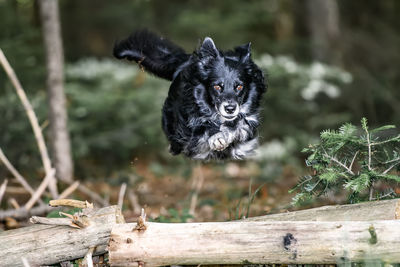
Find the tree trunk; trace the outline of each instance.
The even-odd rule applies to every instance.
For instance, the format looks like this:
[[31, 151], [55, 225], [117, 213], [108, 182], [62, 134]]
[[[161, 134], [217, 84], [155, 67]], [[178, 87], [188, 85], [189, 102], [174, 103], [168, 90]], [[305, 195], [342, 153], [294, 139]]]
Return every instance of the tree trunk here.
[[66, 181], [72, 181], [73, 173], [73, 165], [70, 144], [70, 139], [67, 127], [67, 119], [66, 102], [63, 83], [64, 83], [64, 76], [63, 69], [64, 63], [62, 41], [60, 26], [60, 22], [58, 6], [58, 0], [39, 0], [40, 11], [47, 62], [47, 85], [49, 109], [50, 128], [52, 155], [56, 171], [57, 178]]
[[341, 60], [341, 52], [339, 39], [340, 35], [340, 28], [339, 23], [340, 21], [338, 4], [336, 0], [307, 0], [306, 4], [308, 12], [307, 21], [311, 35], [311, 51], [314, 59], [320, 61], [333, 64], [340, 64]]

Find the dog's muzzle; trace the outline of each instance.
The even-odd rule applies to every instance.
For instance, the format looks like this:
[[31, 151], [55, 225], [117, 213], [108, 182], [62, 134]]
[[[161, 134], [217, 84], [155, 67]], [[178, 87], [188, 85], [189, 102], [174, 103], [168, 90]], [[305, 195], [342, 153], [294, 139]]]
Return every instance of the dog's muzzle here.
[[234, 120], [237, 116], [239, 113], [239, 106], [236, 102], [234, 103], [226, 102], [222, 102], [219, 106], [218, 110], [221, 116], [226, 120]]

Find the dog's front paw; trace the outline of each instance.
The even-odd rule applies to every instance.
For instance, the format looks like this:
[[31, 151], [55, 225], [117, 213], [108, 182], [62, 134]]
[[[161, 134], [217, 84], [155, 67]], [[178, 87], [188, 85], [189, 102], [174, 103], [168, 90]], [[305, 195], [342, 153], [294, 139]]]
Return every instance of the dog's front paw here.
[[222, 151], [228, 147], [229, 145], [228, 141], [227, 141], [224, 136], [221, 132], [211, 136], [208, 140], [209, 145], [211, 149], [211, 150], [218, 151]]

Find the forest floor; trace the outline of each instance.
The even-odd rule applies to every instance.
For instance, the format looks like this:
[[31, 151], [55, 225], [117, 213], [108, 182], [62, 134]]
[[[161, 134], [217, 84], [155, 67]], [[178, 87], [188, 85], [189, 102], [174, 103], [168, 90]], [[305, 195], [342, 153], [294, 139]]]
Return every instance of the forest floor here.
[[[218, 164], [189, 162], [185, 167], [170, 168], [160, 163], [154, 163], [154, 161], [136, 161], [132, 169], [121, 173], [115, 174], [106, 179], [87, 179], [80, 182], [85, 185], [108, 201], [112, 205], [117, 204], [122, 182], [127, 184], [127, 190], [123, 200], [122, 211], [127, 222], [134, 222], [140, 214], [140, 209], [144, 208], [148, 218], [153, 221], [166, 222], [189, 222], [226, 221], [288, 211], [326, 204], [333, 204], [334, 202], [327, 199], [302, 207], [291, 206], [291, 200], [294, 194], [288, 192], [297, 182], [301, 174], [290, 165], [283, 166], [280, 177], [267, 180], [260, 178], [260, 169], [257, 164], [238, 162], [233, 162]], [[24, 203], [29, 199], [29, 194], [20, 187], [17, 182], [10, 178], [5, 195], [2, 208], [9, 209], [13, 207], [11, 202]], [[26, 221], [17, 222], [11, 218], [0, 223], [0, 228], [4, 230], [21, 227], [30, 224]], [[76, 191], [67, 198], [92, 201], [89, 197]], [[51, 200], [49, 194], [45, 199]], [[137, 201], [132, 201], [132, 195]]]
[[[140, 209], [144, 207], [148, 220], [163, 222], [183, 222], [226, 221], [299, 209], [305, 207], [293, 207], [290, 203], [294, 193], [290, 194], [288, 190], [295, 186], [299, 178], [299, 170], [290, 165], [283, 166], [280, 177], [267, 180], [261, 178], [259, 165], [248, 162], [233, 162], [217, 164], [189, 162], [186, 166], [172, 167], [166, 164], [138, 160], [134, 162], [132, 169], [113, 175], [106, 179], [87, 179], [80, 182], [104, 198], [112, 205], [117, 205], [122, 182], [127, 184], [127, 189], [123, 201], [123, 214], [127, 222], [135, 222], [140, 214]], [[19, 203], [25, 203], [29, 197], [28, 193], [23, 191], [13, 179], [9, 179], [9, 185], [3, 200], [8, 200], [3, 202], [8, 208], [12, 208], [11, 199]], [[0, 228], [4, 230], [12, 229], [30, 225], [29, 220], [19, 221], [10, 218], [0, 223]], [[93, 259], [97, 266], [108, 266], [107, 254]], [[87, 196], [76, 190], [69, 198], [92, 201]], [[322, 201], [314, 202], [308, 207], [331, 203], [326, 199]], [[79, 265], [82, 259], [73, 262]], [[132, 195], [137, 200], [132, 202]], [[16, 188], [20, 188], [19, 192]]]

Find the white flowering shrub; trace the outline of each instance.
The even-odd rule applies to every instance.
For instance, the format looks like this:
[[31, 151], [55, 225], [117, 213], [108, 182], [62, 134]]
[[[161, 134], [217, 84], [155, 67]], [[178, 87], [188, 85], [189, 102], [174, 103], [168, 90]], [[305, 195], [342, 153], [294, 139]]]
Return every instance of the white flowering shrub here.
[[[297, 83], [300, 95], [302, 96], [304, 100], [314, 100], [319, 93], [324, 93], [330, 98], [336, 98], [340, 96], [340, 88], [338, 84], [348, 84], [352, 82], [352, 75], [348, 72], [336, 67], [329, 66], [319, 62], [315, 62], [310, 65], [301, 64], [295, 61], [291, 57], [285, 56], [278, 56], [275, 58], [268, 54], [264, 54], [256, 62], [261, 68], [266, 69], [270, 73], [274, 74], [276, 72], [282, 75], [290, 75], [293, 79], [298, 79], [298, 83]], [[272, 75], [268, 77], [273, 80], [274, 78]]]
[[317, 133], [322, 129], [335, 126], [351, 119], [351, 113], [342, 109], [341, 105], [343, 102], [341, 98], [343, 92], [352, 81], [352, 75], [344, 70], [317, 62], [308, 65], [297, 62], [290, 57], [286, 56], [278, 56], [274, 57], [265, 53], [255, 62], [265, 71], [268, 83], [268, 91], [263, 100], [262, 107], [262, 116], [263, 122], [260, 133], [267, 141], [275, 138], [281, 140], [286, 137], [292, 137], [297, 141], [299, 151], [303, 145], [310, 142], [310, 134]]

